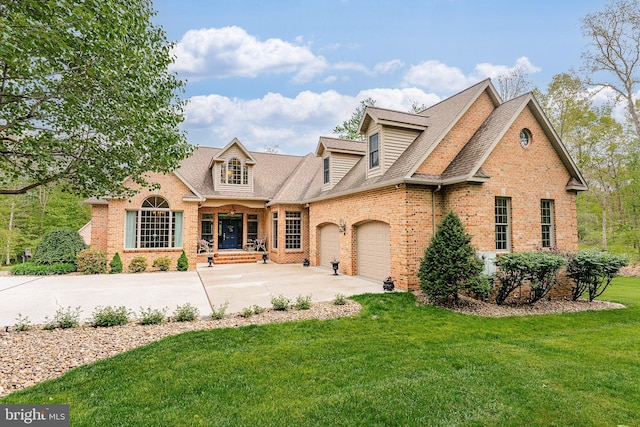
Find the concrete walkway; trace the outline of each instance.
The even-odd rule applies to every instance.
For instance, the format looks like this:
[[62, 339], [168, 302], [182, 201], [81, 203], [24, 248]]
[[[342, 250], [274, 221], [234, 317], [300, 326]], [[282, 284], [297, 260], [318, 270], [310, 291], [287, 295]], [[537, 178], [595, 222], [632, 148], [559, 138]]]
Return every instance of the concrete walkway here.
[[365, 293], [382, 292], [382, 284], [352, 276], [333, 276], [332, 271], [321, 268], [258, 262], [254, 264], [215, 265], [209, 268], [206, 263], [198, 265], [197, 271], [105, 275], [25, 276], [0, 276], [0, 327], [15, 325], [18, 313], [28, 317], [32, 324], [44, 324], [46, 315], [51, 319], [59, 308], [82, 307], [81, 320], [89, 319], [97, 306], [125, 306], [138, 314], [141, 307], [161, 308], [168, 307], [168, 315], [178, 306], [188, 302], [199, 308], [201, 315], [210, 315], [212, 306], [217, 307], [228, 302], [227, 313], [232, 313], [253, 305], [270, 308], [272, 296], [283, 295], [293, 301], [299, 295], [312, 295], [312, 301], [332, 300], [338, 292], [346, 296]]

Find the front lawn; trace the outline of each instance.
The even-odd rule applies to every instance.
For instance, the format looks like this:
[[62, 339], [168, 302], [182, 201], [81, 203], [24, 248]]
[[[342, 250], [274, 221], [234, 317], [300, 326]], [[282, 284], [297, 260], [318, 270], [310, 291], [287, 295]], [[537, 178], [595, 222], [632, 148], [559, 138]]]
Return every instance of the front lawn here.
[[0, 403], [69, 403], [72, 426], [311, 425], [442, 425], [487, 426], [522, 425], [593, 426], [640, 425], [640, 279], [618, 278], [603, 297], [629, 305], [628, 309], [509, 318], [481, 318], [459, 314], [432, 307], [416, 305], [412, 294], [400, 293], [355, 297], [366, 308], [358, 317], [326, 321], [311, 321], [185, 333], [69, 372], [62, 377], [7, 396]]

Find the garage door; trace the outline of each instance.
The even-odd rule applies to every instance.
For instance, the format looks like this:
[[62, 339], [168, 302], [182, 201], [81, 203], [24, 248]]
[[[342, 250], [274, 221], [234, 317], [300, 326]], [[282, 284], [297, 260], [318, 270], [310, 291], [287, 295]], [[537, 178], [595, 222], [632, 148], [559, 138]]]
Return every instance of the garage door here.
[[388, 224], [381, 222], [369, 222], [357, 227], [356, 232], [356, 238], [357, 274], [366, 277], [378, 280], [382, 280], [390, 275], [390, 230]]
[[320, 265], [324, 267], [331, 268], [331, 262], [334, 258], [339, 260], [340, 256], [339, 233], [338, 226], [334, 224], [329, 224], [320, 228]]

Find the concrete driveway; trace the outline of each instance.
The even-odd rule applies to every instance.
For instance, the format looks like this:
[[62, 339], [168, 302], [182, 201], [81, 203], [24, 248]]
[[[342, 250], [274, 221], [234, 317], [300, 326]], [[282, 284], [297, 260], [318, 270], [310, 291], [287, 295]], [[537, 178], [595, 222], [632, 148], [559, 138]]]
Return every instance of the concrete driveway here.
[[259, 263], [251, 264], [216, 265], [209, 267], [205, 264], [198, 265], [197, 271], [181, 272], [162, 272], [108, 275], [22, 276], [0, 276], [0, 327], [15, 325], [18, 313], [28, 317], [33, 324], [45, 323], [45, 316], [52, 318], [58, 308], [81, 307], [81, 320], [89, 319], [97, 306], [125, 306], [138, 313], [141, 307], [169, 308], [168, 315], [178, 306], [188, 302], [199, 308], [201, 315], [211, 314], [211, 306], [217, 307], [228, 302], [227, 314], [237, 312], [246, 307], [257, 305], [267, 308], [271, 307], [271, 297], [282, 294], [293, 301], [299, 295], [312, 295], [312, 301], [332, 300], [338, 292], [346, 296], [365, 293], [382, 292], [382, 284], [352, 276], [333, 276], [332, 271], [317, 267], [304, 267], [298, 264], [293, 265], [265, 264]]

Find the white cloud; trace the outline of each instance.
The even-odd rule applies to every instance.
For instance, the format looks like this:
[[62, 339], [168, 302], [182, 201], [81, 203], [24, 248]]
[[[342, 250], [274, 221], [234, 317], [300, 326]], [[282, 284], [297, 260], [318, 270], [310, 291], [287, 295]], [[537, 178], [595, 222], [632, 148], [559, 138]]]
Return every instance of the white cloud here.
[[433, 60], [425, 61], [419, 64], [411, 66], [404, 77], [404, 84], [418, 86], [439, 93], [448, 93], [460, 91], [481, 80], [488, 78], [494, 78], [506, 74], [521, 67], [527, 74], [541, 72], [540, 68], [533, 65], [528, 58], [523, 56], [517, 59], [513, 66], [497, 65], [486, 63], [477, 64], [471, 73], [465, 74], [460, 68], [450, 66], [439, 61]]
[[306, 81], [323, 72], [328, 66], [324, 57], [314, 55], [308, 47], [294, 44], [275, 38], [262, 41], [251, 35], [241, 28], [233, 26], [231, 27], [191, 30], [187, 32], [173, 50], [176, 60], [171, 69], [188, 77], [200, 78], [241, 76], [246, 77], [255, 77], [262, 73], [293, 73], [295, 81]]
[[450, 92], [457, 91], [468, 86], [472, 82], [469, 77], [465, 76], [463, 72], [460, 68], [450, 66], [435, 60], [429, 60], [410, 67], [404, 77], [405, 84], [418, 86], [439, 92]]
[[313, 151], [320, 136], [331, 136], [333, 128], [349, 118], [362, 99], [370, 97], [376, 100], [376, 106], [404, 111], [408, 111], [412, 101], [429, 106], [441, 99], [436, 95], [426, 93], [417, 87], [397, 89], [370, 89], [360, 92], [355, 96], [347, 96], [332, 90], [319, 93], [308, 91], [300, 92], [294, 99], [277, 93], [270, 93], [259, 99], [246, 100], [215, 95], [192, 97], [186, 108], [186, 120], [183, 127], [188, 133], [190, 143], [222, 147], [235, 137], [239, 138], [249, 149], [259, 151], [268, 145], [278, 145], [282, 153], [303, 155]]
[[379, 63], [374, 66], [374, 72], [381, 74], [388, 74], [392, 73], [401, 68], [405, 65], [402, 61], [398, 59], [393, 60]]

